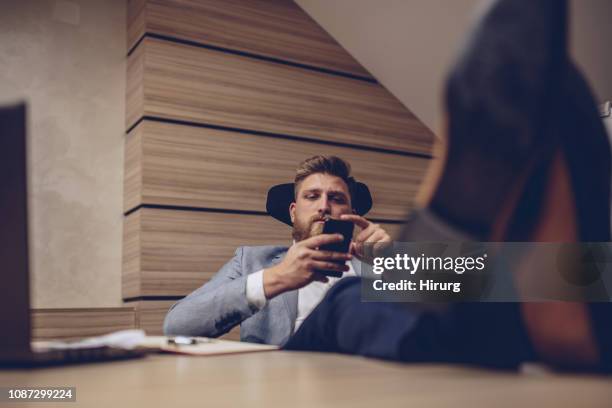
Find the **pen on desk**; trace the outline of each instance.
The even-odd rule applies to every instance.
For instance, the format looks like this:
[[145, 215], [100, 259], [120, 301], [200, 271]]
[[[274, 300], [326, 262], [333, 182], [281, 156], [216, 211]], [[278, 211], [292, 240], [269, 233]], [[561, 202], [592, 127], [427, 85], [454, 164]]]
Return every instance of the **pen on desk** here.
[[198, 344], [211, 343], [215, 341], [214, 339], [202, 337], [175, 336], [168, 339], [168, 344], [175, 345], [193, 345]]

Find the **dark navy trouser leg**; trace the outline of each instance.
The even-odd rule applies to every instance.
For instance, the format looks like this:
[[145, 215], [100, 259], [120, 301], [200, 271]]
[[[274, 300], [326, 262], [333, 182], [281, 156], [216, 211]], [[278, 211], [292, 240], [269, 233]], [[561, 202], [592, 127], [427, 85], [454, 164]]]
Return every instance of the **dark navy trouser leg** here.
[[465, 303], [445, 306], [444, 310], [437, 310], [414, 303], [403, 303], [361, 302], [360, 278], [345, 278], [337, 283], [304, 322], [296, 334], [290, 338], [284, 348], [288, 350], [304, 350], [346, 353], [399, 361], [426, 362], [450, 362], [476, 364], [504, 368], [513, 368], [532, 357], [532, 352], [521, 321], [518, 305], [505, 303]]

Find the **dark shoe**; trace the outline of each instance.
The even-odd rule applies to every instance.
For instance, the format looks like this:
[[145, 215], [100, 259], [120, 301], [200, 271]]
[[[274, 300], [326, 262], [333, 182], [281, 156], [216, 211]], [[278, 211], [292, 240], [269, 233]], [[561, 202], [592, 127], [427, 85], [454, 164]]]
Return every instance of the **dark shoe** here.
[[[596, 104], [588, 85], [579, 71], [572, 63], [568, 64], [559, 88], [563, 90], [559, 99], [555, 129], [560, 139], [560, 147], [567, 165], [575, 209], [576, 231], [576, 240], [580, 242], [610, 242], [610, 208], [611, 164], [609, 139], [598, 113]], [[612, 372], [612, 303], [562, 304], [556, 313], [550, 305], [524, 304], [523, 312], [529, 334], [541, 357], [559, 368]], [[513, 222], [507, 233], [508, 240], [525, 241], [530, 230], [525, 226], [534, 225], [540, 215], [532, 204], [546, 186], [546, 176], [543, 171], [530, 180], [513, 217]], [[609, 299], [609, 291], [602, 279], [591, 283], [583, 288], [584, 299]], [[578, 315], [572, 322], [574, 330], [571, 334], [562, 329], [552, 331], [539, 324], [528, 324], [531, 319], [540, 320], [566, 322], [569, 314]], [[586, 271], [578, 268], [571, 272], [579, 278], [584, 278]], [[558, 220], [563, 223], [570, 220]]]
[[570, 63], [566, 73], [563, 100], [566, 104], [564, 112], [558, 116], [562, 126], [562, 144], [569, 166], [577, 213], [579, 232], [579, 241], [586, 242], [605, 242], [610, 241], [610, 226], [611, 158], [611, 148], [606, 130], [599, 115], [596, 102], [588, 85], [579, 71], [574, 65]]
[[429, 206], [429, 211], [455, 227], [480, 240], [486, 240], [499, 218], [501, 209], [520, 196], [526, 182], [538, 163], [548, 163], [553, 152], [559, 145], [558, 135], [549, 131], [550, 121], [554, 119], [560, 80], [567, 62], [566, 47], [566, 0], [502, 0], [493, 4], [474, 31], [468, 44], [449, 75], [446, 90], [446, 107], [448, 114], [448, 132], [447, 151], [444, 169]]

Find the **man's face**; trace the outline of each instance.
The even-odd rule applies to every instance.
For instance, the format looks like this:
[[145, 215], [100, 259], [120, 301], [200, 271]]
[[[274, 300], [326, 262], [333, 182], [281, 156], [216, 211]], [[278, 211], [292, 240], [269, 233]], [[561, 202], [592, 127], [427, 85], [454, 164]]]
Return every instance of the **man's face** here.
[[296, 201], [290, 205], [289, 209], [291, 218], [293, 223], [293, 237], [297, 242], [308, 238], [321, 227], [324, 217], [329, 216], [333, 218], [337, 218], [343, 214], [348, 214], [352, 213], [352, 205], [349, 190], [347, 184], [339, 177], [323, 173], [315, 173], [305, 178], [300, 184], [296, 196]]

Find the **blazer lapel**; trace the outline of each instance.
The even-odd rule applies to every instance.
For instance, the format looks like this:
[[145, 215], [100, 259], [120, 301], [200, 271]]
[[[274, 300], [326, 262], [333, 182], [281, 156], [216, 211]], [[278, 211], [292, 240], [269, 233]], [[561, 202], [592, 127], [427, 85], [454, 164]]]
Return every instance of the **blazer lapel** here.
[[[292, 290], [294, 291], [287, 292], [281, 295], [284, 301], [285, 307], [290, 323], [290, 333], [293, 333], [295, 322], [297, 317], [298, 295], [298, 290]], [[278, 264], [286, 254], [286, 251], [275, 256], [271, 263], [273, 265]]]

